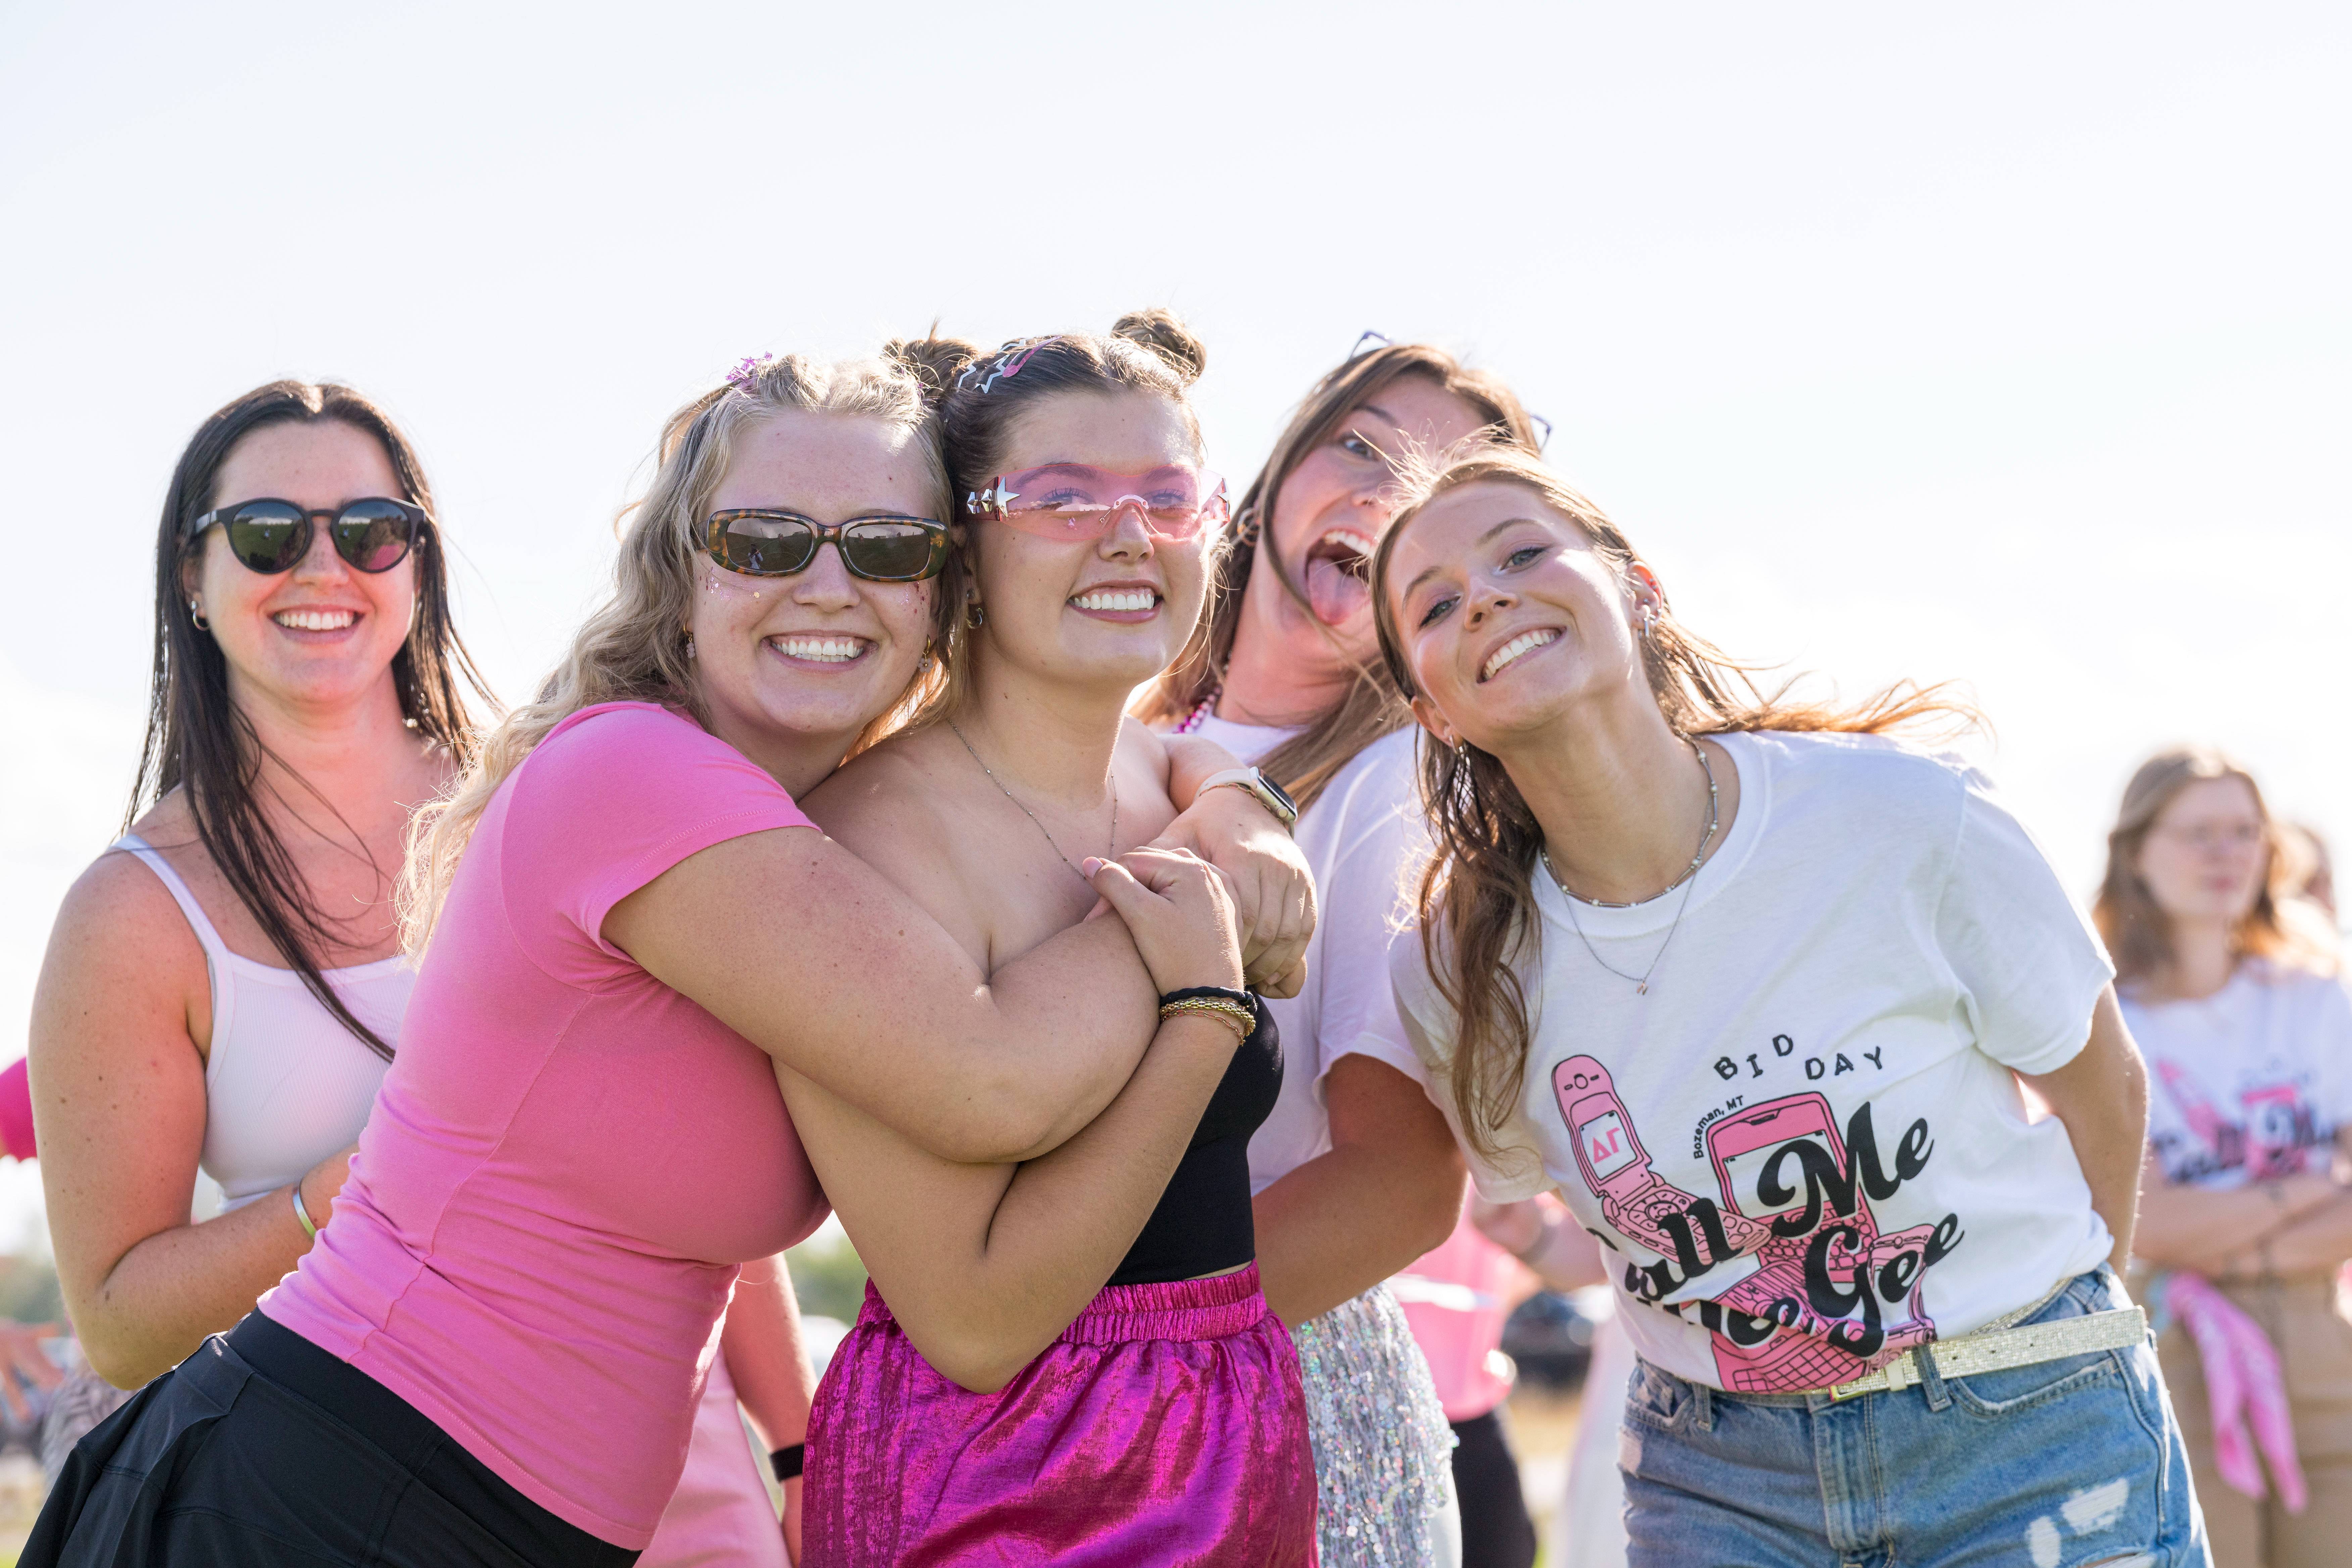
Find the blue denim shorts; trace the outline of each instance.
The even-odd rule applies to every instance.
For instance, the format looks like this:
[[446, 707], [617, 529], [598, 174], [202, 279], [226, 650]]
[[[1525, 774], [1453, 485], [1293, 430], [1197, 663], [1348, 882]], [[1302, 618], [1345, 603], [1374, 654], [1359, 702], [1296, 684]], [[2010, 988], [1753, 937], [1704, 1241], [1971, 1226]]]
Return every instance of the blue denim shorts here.
[[[2210, 1568], [2183, 1444], [2148, 1342], [2129, 1347], [1961, 1378], [1941, 1378], [1923, 1353], [1917, 1386], [1834, 1401], [1825, 1393], [1738, 1396], [1686, 1382], [1643, 1362], [1630, 1381], [1621, 1443], [1632, 1568], [1879, 1568], [2003, 1564], [2047, 1568]], [[2074, 1279], [2025, 1321], [2044, 1321], [2126, 1304], [2111, 1271], [2105, 1268]]]

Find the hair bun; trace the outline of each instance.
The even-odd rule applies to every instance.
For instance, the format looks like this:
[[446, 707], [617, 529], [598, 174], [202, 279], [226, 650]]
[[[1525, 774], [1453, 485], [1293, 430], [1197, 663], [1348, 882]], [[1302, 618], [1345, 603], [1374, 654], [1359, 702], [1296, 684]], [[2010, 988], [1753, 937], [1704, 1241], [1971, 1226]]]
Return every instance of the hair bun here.
[[1163, 308], [1153, 308], [1124, 314], [1113, 324], [1113, 335], [1139, 344], [1155, 354], [1175, 371], [1187, 386], [1197, 381], [1206, 367], [1206, 345], [1190, 331], [1174, 312]]
[[965, 340], [940, 337], [935, 328], [922, 339], [894, 339], [884, 344], [883, 358], [908, 372], [920, 384], [925, 403], [935, 406], [943, 401], [964, 368], [981, 356], [982, 350]]

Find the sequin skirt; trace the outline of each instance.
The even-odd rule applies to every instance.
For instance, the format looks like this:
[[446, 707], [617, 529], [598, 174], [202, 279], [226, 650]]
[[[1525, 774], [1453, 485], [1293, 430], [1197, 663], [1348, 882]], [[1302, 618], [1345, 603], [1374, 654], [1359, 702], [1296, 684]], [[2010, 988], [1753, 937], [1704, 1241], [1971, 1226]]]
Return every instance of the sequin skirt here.
[[816, 1394], [808, 1430], [803, 1523], [807, 1568], [974, 1568], [1048, 1563], [1079, 1568], [1175, 1563], [1204, 1568], [1314, 1568], [1316, 1489], [1296, 1352], [1264, 1302], [1255, 1266], [1230, 1276], [1185, 1282], [1107, 1287], [1059, 1338], [1000, 1391], [979, 1395], [952, 1384], [925, 1363], [870, 1284], [857, 1323], [835, 1353]]
[[1336, 1568], [1424, 1568], [1431, 1562], [1428, 1521], [1445, 1509], [1452, 1496], [1451, 1452], [1454, 1440], [1426, 1363], [1400, 1305], [1384, 1284], [1291, 1330], [1299, 1354], [1319, 1494], [1319, 1534], [1323, 1562]]

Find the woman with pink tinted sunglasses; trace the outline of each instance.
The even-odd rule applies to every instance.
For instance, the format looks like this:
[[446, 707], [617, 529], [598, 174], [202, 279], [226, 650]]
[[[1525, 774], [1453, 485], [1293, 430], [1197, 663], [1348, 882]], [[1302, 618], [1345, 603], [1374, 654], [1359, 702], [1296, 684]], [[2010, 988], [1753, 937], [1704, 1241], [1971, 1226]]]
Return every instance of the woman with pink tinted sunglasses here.
[[[1100, 974], [1099, 1006], [1195, 1013], [1216, 1040], [1214, 1086], [1196, 1125], [1172, 1130], [1114, 1106], [1057, 1154], [1150, 1179], [1144, 1202], [1072, 1201], [1052, 1251], [1033, 1242], [1023, 1273], [1008, 1276], [994, 1211], [1010, 1172], [942, 1162], [881, 1128], [824, 1087], [779, 1072], [811, 1161], [873, 1276], [865, 1310], [834, 1360], [811, 1415], [807, 1504], [811, 1560], [821, 1563], [1314, 1563], [1316, 1497], [1296, 1352], [1257, 1287], [1246, 1149], [1282, 1084], [1279, 1040], [1236, 965], [1206, 989], [1152, 963]], [[986, 968], [1083, 922], [1097, 901], [1096, 867], [1156, 838], [1171, 820], [1165, 741], [1122, 713], [1130, 693], [1180, 656], [1198, 626], [1223, 503], [1186, 396], [1203, 351], [1171, 316], [1129, 316], [1110, 336], [1058, 336], [964, 357], [943, 405], [946, 450], [965, 539], [943, 587], [962, 611], [948, 657], [948, 689], [911, 731], [857, 757], [807, 800], [812, 816], [910, 896]], [[1231, 781], [1286, 812], [1286, 799], [1239, 770]]]

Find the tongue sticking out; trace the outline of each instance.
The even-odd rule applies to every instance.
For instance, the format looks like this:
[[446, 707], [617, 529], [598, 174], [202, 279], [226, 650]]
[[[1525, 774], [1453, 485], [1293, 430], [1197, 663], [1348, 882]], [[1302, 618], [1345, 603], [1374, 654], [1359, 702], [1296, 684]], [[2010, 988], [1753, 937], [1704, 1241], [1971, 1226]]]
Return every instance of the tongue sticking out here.
[[1369, 587], [1362, 572], [1365, 558], [1352, 552], [1339, 558], [1318, 552], [1309, 558], [1305, 573], [1307, 596], [1316, 616], [1326, 625], [1339, 626], [1363, 609], [1369, 602]]

